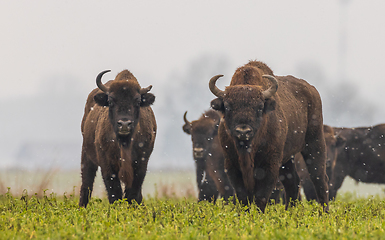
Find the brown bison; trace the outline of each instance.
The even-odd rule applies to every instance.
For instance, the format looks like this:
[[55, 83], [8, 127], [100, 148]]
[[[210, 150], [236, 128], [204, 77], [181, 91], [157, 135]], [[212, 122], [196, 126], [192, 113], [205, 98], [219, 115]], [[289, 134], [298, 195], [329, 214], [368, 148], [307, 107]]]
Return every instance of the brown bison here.
[[[334, 169], [337, 161], [337, 156], [344, 148], [346, 140], [345, 138], [339, 135], [335, 135], [333, 128], [327, 125], [324, 125], [324, 135], [325, 139], [327, 156], [326, 165], [326, 172], [329, 178], [329, 184], [333, 176]], [[317, 200], [317, 196], [315, 191], [314, 186], [310, 178], [309, 173], [307, 169], [305, 161], [303, 159], [302, 155], [299, 153], [295, 155], [295, 162], [297, 171], [300, 178], [300, 185], [302, 186], [307, 200]], [[329, 201], [331, 196], [330, 192], [331, 186], [329, 186]]]
[[305, 81], [291, 76], [275, 77], [271, 69], [262, 62], [250, 61], [249, 63], [237, 69], [232, 78], [230, 85], [223, 91], [216, 87], [216, 81], [224, 75], [213, 76], [209, 83], [210, 90], [217, 98], [211, 102], [212, 108], [223, 112], [224, 121], [221, 121], [218, 132], [221, 144], [225, 154], [225, 168], [238, 198], [242, 203], [253, 202], [263, 211], [279, 177], [285, 189], [286, 194], [286, 209], [292, 200], [298, 199], [299, 191], [299, 178], [292, 157], [300, 151], [304, 157], [317, 193], [318, 199], [326, 212], [328, 208], [328, 179], [326, 173], [326, 160], [325, 143], [323, 131], [322, 104], [319, 94], [316, 89]]
[[183, 131], [191, 136], [193, 148], [193, 155], [196, 165], [196, 177], [199, 194], [198, 201], [206, 200], [215, 202], [219, 194], [226, 200], [234, 194], [233, 189], [224, 170], [224, 158], [221, 145], [220, 144], [218, 136], [218, 128], [221, 117], [221, 113], [213, 110], [208, 110], [197, 120], [190, 122], [186, 119], [187, 111], [185, 113], [183, 118], [185, 123], [183, 127]]
[[378, 183], [385, 184], [385, 123], [371, 127], [349, 128], [334, 128], [335, 132], [346, 139], [346, 145], [343, 151], [340, 151], [337, 157], [336, 165], [333, 172], [330, 183], [330, 197], [335, 198], [338, 190], [341, 186], [346, 176], [349, 176], [358, 182], [369, 183]]
[[137, 80], [132, 73], [127, 70], [122, 71], [116, 76], [115, 80], [110, 81], [103, 85], [101, 81], [102, 75], [111, 70], [100, 72], [96, 79], [96, 83], [98, 87], [91, 92], [88, 97], [81, 126], [83, 141], [81, 161], [82, 187], [81, 185], [79, 205], [86, 207], [92, 192], [94, 180], [98, 166], [100, 166], [103, 180], [108, 194], [108, 198], [110, 203], [122, 198], [122, 191], [121, 182], [124, 182], [125, 192], [124, 197], [130, 202], [133, 200], [140, 204], [142, 200], [142, 186], [146, 173], [148, 161], [153, 149], [157, 126], [153, 112], [150, 106], [155, 101], [155, 96], [149, 92], [152, 86], [145, 88], [141, 88]]

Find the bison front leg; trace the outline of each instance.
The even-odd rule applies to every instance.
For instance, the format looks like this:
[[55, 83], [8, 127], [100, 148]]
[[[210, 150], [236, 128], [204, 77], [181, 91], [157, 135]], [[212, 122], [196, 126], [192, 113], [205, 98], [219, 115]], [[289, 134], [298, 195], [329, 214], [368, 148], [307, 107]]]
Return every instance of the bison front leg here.
[[108, 198], [110, 203], [112, 203], [117, 200], [122, 199], [122, 190], [120, 181], [118, 175], [118, 171], [114, 169], [101, 167], [102, 176], [107, 192]]
[[212, 182], [213, 186], [212, 187], [214, 190], [213, 194], [215, 194], [215, 198], [217, 198], [219, 194], [220, 194], [222, 198], [227, 202], [229, 197], [234, 195], [234, 191], [229, 180], [227, 175], [224, 170], [224, 159], [218, 159], [218, 157], [208, 157], [206, 166], [206, 172], [207, 180], [208, 182]]
[[206, 169], [206, 161], [202, 160], [196, 160], [196, 179], [198, 190], [198, 202], [207, 200], [210, 201], [214, 201], [217, 199], [218, 195], [218, 191], [215, 185], [214, 181], [207, 172]]
[[288, 162], [284, 163], [280, 169], [279, 170], [279, 178], [282, 183], [284, 186], [286, 195], [285, 193], [286, 211], [288, 207], [295, 203], [294, 201], [298, 199], [299, 193], [299, 184], [300, 180], [296, 170], [295, 165], [292, 158]]
[[215, 185], [215, 183], [213, 179], [209, 175], [204, 172], [204, 176], [201, 181], [199, 185], [199, 192], [198, 201], [204, 201], [206, 200], [210, 202], [215, 202], [218, 197], [219, 193]]
[[232, 163], [226, 159], [225, 162], [225, 171], [227, 171], [227, 174], [230, 181], [235, 191], [236, 197], [236, 199], [234, 197], [234, 203], [238, 198], [238, 201], [242, 204], [248, 204], [252, 199], [252, 194], [247, 191], [243, 182], [242, 172], [236, 166], [232, 165]]
[[262, 166], [264, 167], [259, 167], [255, 168], [254, 173], [254, 177], [256, 181], [255, 183], [254, 190], [254, 201], [263, 213], [264, 212], [272, 192], [276, 185], [277, 180], [278, 176], [278, 169], [274, 169], [268, 166]]
[[234, 195], [234, 191], [232, 186], [227, 176], [223, 171], [219, 176], [218, 180], [220, 183], [221, 195], [224, 199], [226, 202], [228, 199], [228, 198]]
[[277, 182], [274, 189], [273, 190], [269, 198], [269, 204], [276, 204], [281, 203], [281, 198], [282, 200], [282, 204], [286, 204], [285, 199], [285, 193], [284, 188], [281, 182]]
[[344, 180], [347, 175], [346, 171], [344, 171], [344, 165], [337, 160], [337, 162], [331, 177], [329, 184], [329, 200], [335, 200], [337, 193], [338, 189], [341, 187]]
[[131, 186], [125, 186], [125, 197], [130, 204], [134, 200], [139, 204], [141, 204], [143, 198], [142, 195], [142, 184], [143, 184], [147, 169], [147, 162], [143, 162], [139, 163], [138, 161], [134, 161], [135, 166], [134, 167], [134, 176], [133, 181]]
[[86, 154], [84, 150], [83, 150], [82, 154], [81, 169], [81, 173], [82, 183], [80, 191], [79, 207], [86, 207], [88, 203], [92, 193], [94, 181], [98, 167], [97, 165], [96, 165], [88, 159]]

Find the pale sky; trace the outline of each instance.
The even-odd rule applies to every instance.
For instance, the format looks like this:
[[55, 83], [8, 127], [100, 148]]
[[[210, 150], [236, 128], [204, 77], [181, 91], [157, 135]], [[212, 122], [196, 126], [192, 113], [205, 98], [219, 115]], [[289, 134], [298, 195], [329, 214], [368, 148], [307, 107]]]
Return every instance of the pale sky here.
[[[162, 81], [173, 71], [184, 68], [192, 59], [204, 54], [222, 54], [230, 59], [234, 69], [252, 59], [264, 60], [277, 74], [283, 75], [294, 74], [295, 68], [298, 62], [311, 60], [319, 63], [330, 77], [338, 76], [339, 35], [340, 25], [340, 1], [334, 0], [315, 1], [313, 0], [237, 1], [38, 1], [0, 1], [0, 27], [1, 31], [0, 62], [2, 76], [0, 92], [0, 99], [27, 94], [35, 94], [42, 80], [48, 76], [64, 74], [69, 75], [84, 82], [88, 88], [93, 88], [96, 74], [105, 69], [111, 69], [114, 74], [128, 67], [136, 76], [151, 81]], [[373, 91], [370, 97], [381, 93], [385, 86], [382, 76], [382, 71], [385, 67], [383, 57], [385, 53], [385, 1], [359, 1], [351, 0], [347, 6], [346, 11], [347, 56], [346, 65], [347, 76], [364, 85], [361, 89]]]

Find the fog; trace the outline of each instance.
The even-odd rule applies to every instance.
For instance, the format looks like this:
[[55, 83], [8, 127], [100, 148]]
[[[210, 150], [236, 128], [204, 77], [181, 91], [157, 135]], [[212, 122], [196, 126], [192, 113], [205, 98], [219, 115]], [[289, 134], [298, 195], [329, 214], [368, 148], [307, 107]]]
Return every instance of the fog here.
[[149, 169], [193, 169], [191, 138], [182, 131], [183, 114], [186, 110], [190, 121], [197, 119], [209, 106], [214, 97], [208, 89], [208, 81], [213, 75], [222, 74], [226, 75], [218, 83], [221, 89], [228, 85], [235, 69], [253, 59], [264, 61], [272, 68], [276, 75], [293, 75], [306, 80], [317, 88], [323, 101], [324, 123], [333, 126], [353, 127], [374, 125], [384, 122], [385, 116], [382, 95], [385, 84], [382, 74], [385, 64], [382, 58], [385, 54], [384, 3], [376, 1], [361, 2], [355, 1], [311, 1], [299, 0], [288, 3], [282, 0], [267, 3], [263, 1], [238, 1], [234, 2], [210, 1], [180, 2], [168, 1], [156, 2], [94, 1], [70, 2], [32, 1], [0, 2], [0, 26], [2, 33], [0, 48], [1, 83], [0, 98], [1, 168], [19, 167], [38, 168], [59, 167], [65, 169], [80, 169], [81, 132], [80, 125], [86, 99], [89, 92], [96, 87], [95, 78], [98, 73], [106, 69], [112, 69], [111, 73], [106, 74], [106, 79], [113, 79], [117, 73], [128, 68], [136, 77], [143, 88], [151, 84], [156, 98], [153, 108], [158, 124], [158, 132], [153, 154], [150, 160]]

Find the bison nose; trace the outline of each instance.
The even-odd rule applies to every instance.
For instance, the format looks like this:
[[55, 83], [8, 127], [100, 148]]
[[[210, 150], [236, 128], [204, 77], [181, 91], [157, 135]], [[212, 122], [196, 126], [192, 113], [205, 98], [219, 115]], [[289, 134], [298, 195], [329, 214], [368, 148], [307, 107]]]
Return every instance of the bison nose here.
[[131, 127], [132, 121], [130, 120], [118, 120], [117, 124], [118, 124], [119, 131], [122, 132], [129, 132]]
[[244, 124], [236, 126], [235, 130], [236, 134], [236, 137], [241, 140], [248, 140], [253, 136], [252, 129], [249, 125]]
[[195, 148], [193, 149], [194, 155], [194, 157], [197, 158], [202, 158], [203, 156], [204, 149], [202, 148]]

